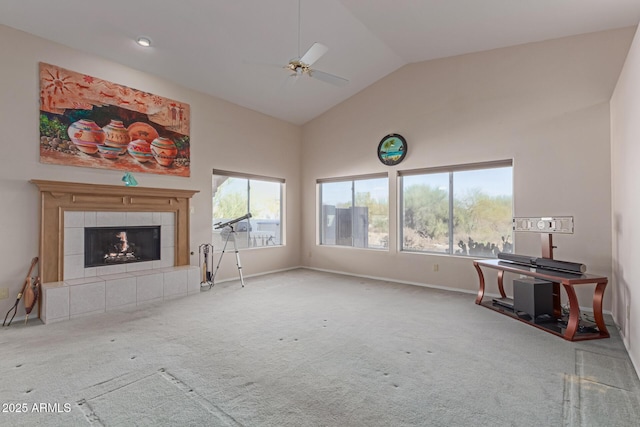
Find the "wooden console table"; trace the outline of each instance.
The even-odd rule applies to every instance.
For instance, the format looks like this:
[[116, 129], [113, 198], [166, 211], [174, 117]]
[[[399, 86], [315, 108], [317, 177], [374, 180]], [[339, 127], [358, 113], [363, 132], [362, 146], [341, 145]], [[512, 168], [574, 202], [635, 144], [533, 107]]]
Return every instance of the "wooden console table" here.
[[[480, 283], [477, 297], [475, 303], [509, 316], [548, 332], [562, 337], [567, 340], [572, 341], [607, 338], [610, 336], [607, 330], [602, 313], [602, 307], [603, 297], [608, 280], [608, 278], [594, 275], [565, 273], [556, 271], [530, 267], [496, 259], [497, 260], [476, 260], [472, 262], [478, 274]], [[485, 287], [485, 281], [482, 268], [498, 270], [498, 288], [502, 298], [507, 298], [503, 285], [503, 277], [505, 272], [546, 280], [553, 283], [553, 296], [554, 318], [544, 322], [538, 322], [534, 319], [529, 320], [521, 316], [513, 310], [497, 305], [492, 301], [483, 302]], [[580, 309], [574, 286], [585, 284], [596, 284], [593, 299], [593, 308], [595, 325], [591, 326], [580, 319]], [[567, 320], [563, 318], [560, 300], [560, 283], [565, 288], [569, 301], [569, 315]]]

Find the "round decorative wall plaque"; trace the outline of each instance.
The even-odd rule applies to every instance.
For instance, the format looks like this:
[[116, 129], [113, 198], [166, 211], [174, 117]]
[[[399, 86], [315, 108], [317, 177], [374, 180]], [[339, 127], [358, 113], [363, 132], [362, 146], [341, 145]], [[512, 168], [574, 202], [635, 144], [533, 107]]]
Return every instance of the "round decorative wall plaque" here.
[[378, 157], [381, 162], [386, 165], [391, 166], [399, 164], [405, 157], [407, 153], [407, 142], [400, 134], [389, 134], [380, 141], [377, 152]]

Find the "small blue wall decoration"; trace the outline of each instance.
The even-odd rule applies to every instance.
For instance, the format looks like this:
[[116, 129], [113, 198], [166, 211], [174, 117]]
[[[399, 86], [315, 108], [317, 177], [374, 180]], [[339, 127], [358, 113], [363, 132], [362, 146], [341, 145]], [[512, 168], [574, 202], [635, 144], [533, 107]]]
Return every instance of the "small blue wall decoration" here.
[[134, 177], [130, 172], [126, 172], [124, 176], [122, 177], [122, 181], [124, 182], [126, 186], [136, 186], [138, 183], [136, 179]]

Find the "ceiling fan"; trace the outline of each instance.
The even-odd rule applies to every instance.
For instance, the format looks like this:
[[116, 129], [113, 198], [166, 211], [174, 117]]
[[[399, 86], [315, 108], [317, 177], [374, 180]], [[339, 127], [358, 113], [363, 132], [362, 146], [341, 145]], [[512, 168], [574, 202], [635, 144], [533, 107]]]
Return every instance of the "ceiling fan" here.
[[301, 19], [300, 14], [300, 0], [298, 0], [298, 57], [291, 60], [284, 68], [291, 72], [290, 77], [298, 77], [304, 75], [314, 78], [318, 80], [338, 86], [343, 86], [347, 84], [348, 80], [344, 78], [318, 70], [310, 67], [328, 51], [328, 47], [320, 43], [314, 43], [307, 51], [304, 55], [300, 56], [300, 23]]

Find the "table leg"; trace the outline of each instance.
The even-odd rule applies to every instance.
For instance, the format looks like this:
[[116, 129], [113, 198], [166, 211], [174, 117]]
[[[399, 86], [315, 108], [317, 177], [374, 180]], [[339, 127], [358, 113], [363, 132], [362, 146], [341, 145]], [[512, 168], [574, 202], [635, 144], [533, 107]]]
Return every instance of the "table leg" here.
[[564, 288], [567, 293], [569, 301], [569, 318], [566, 331], [565, 330], [564, 338], [567, 340], [573, 340], [574, 337], [578, 329], [580, 317], [580, 310], [578, 300], [572, 285], [563, 284]]
[[475, 302], [477, 304], [481, 304], [483, 298], [485, 286], [485, 281], [483, 273], [477, 262], [474, 261], [474, 266], [478, 274], [479, 278], [479, 288], [477, 296]]
[[553, 314], [556, 319], [561, 319], [562, 317], [561, 299], [560, 292], [560, 284], [557, 282], [552, 282], [553, 284], [552, 288], [553, 296]]
[[504, 290], [503, 283], [504, 270], [500, 270], [498, 273], [498, 287], [500, 294], [502, 298], [506, 298], [506, 294]]
[[604, 321], [602, 310], [603, 301], [603, 297], [607, 283], [608, 282], [598, 282], [594, 291], [593, 304], [594, 318], [597, 326], [601, 334], [609, 338], [609, 334]]

